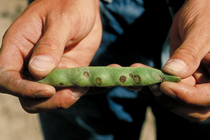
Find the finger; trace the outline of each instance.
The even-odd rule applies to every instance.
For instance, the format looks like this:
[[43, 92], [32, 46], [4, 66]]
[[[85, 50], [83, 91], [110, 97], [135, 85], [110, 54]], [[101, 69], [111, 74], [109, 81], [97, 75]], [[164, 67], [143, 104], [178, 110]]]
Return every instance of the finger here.
[[[10, 27], [5, 35], [3, 39], [2, 46], [0, 53], [0, 89], [1, 92], [11, 94], [15, 96], [21, 97], [36, 98], [43, 98], [50, 97], [55, 94], [55, 90], [53, 87], [39, 84], [35, 82], [30, 81], [23, 76], [22, 73], [23, 75], [24, 64], [28, 62], [28, 58], [29, 58], [31, 54], [30, 52], [34, 45], [37, 41], [41, 34], [41, 29], [39, 25], [40, 25], [41, 21], [37, 18], [36, 17], [35, 19], [36, 15], [32, 14], [34, 16], [28, 16], [25, 11]], [[33, 26], [36, 25], [38, 26]]]
[[51, 86], [40, 84], [36, 82], [28, 81], [30, 80], [24, 79], [24, 78], [20, 73], [16, 72], [8, 71], [10, 72], [1, 72], [0, 75], [1, 78], [0, 83], [0, 91], [3, 93], [5, 93], [13, 95], [19, 97], [36, 98], [45, 98], [53, 96], [55, 93], [55, 89]]
[[[193, 78], [196, 80], [196, 84], [209, 83], [210, 76], [208, 70], [207, 71], [205, 64], [204, 66], [202, 62], [201, 64], [197, 70], [193, 75]], [[192, 80], [191, 81], [192, 83]]]
[[[161, 90], [160, 89], [160, 84], [152, 84], [154, 85], [150, 85], [149, 87], [153, 94], [158, 97], [159, 96], [161, 96], [163, 94]], [[191, 76], [185, 79], [182, 79], [182, 82], [188, 84], [192, 85], [193, 87], [196, 83], [195, 78]]]
[[210, 85], [209, 83], [193, 85], [190, 85], [182, 82], [178, 83], [167, 82], [163, 82], [160, 87], [160, 90], [165, 94], [177, 100], [177, 99], [181, 101], [190, 105], [203, 106], [205, 107], [210, 105], [210, 101], [209, 97], [210, 95], [209, 91], [210, 89]]
[[118, 64], [111, 64], [109, 65], [107, 66], [109, 67], [122, 67]]
[[55, 21], [54, 17], [48, 15], [48, 17], [45, 24], [46, 28], [42, 37], [36, 45], [33, 51], [31, 58], [29, 62], [29, 71], [36, 77], [43, 77], [50, 73], [52, 69], [54, 69], [58, 64], [59, 63], [64, 52], [64, 49], [67, 43], [71, 45], [71, 42], [69, 42], [73, 35], [75, 31], [72, 29], [70, 29], [71, 23], [67, 22], [68, 20], [63, 18], [59, 18], [57, 17], [59, 21]]
[[[181, 46], [172, 46], [175, 44], [171, 44], [172, 49], [176, 49], [176, 51], [175, 51], [170, 59], [163, 68], [164, 71], [171, 74], [176, 75], [182, 78], [185, 78], [191, 75], [196, 71], [199, 66], [201, 61], [204, 57], [209, 51], [210, 47], [209, 49], [210, 42], [207, 36], [205, 35], [209, 33], [209, 30], [203, 28], [205, 27], [201, 25], [197, 25], [197, 23], [195, 23], [186, 31], [186, 35], [182, 37], [183, 43], [182, 42]], [[201, 27], [199, 28], [193, 27], [195, 26]]]
[[[34, 45], [40, 37], [41, 35], [41, 29], [38, 25], [41, 21], [28, 18], [25, 17], [25, 13], [23, 13], [10, 27], [5, 34], [2, 42], [2, 46], [0, 52], [0, 68], [4, 70], [21, 71], [23, 68], [24, 63], [27, 63], [29, 58], [31, 54], [31, 50], [33, 49]], [[32, 25], [36, 23], [37, 26]]]
[[203, 121], [210, 117], [210, 112], [209, 108], [205, 107], [190, 106], [186, 104], [183, 104], [163, 94], [160, 96], [156, 96], [156, 100], [165, 108], [175, 113], [176, 114], [185, 118], [192, 121]]
[[130, 66], [131, 67], [149, 67], [149, 66], [139, 63], [135, 63]]
[[66, 109], [73, 105], [77, 100], [87, 92], [88, 88], [68, 88], [60, 90], [55, 94], [55, 95], [50, 98], [46, 99], [41, 99], [37, 100], [26, 98], [19, 98], [19, 99], [24, 110], [30, 113], [36, 113], [50, 111], [61, 109]]
[[149, 88], [154, 95], [154, 96], [158, 97], [162, 95], [162, 91], [160, 89], [160, 84], [152, 84], [154, 85], [150, 85]]

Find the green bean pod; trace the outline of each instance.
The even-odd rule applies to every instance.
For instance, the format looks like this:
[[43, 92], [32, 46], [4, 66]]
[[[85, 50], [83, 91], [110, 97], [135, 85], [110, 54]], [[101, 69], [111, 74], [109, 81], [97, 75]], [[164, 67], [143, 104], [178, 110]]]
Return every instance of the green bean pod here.
[[171, 75], [167, 74], [160, 70], [152, 68], [144, 67], [79, 67], [75, 68], [61, 69], [57, 69], [53, 70], [48, 76], [37, 82], [41, 83], [51, 85], [55, 87], [68, 87], [72, 86], [83, 87], [99, 87], [126, 86], [146, 86], [166, 81], [174, 82], [178, 82], [182, 79], [181, 78]]

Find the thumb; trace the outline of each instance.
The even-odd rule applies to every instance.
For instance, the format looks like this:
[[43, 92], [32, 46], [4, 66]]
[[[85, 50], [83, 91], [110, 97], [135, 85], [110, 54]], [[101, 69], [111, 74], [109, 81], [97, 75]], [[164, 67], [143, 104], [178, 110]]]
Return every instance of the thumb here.
[[205, 55], [205, 52], [207, 52], [206, 48], [209, 48], [201, 43], [194, 43], [186, 41], [177, 49], [168, 61], [163, 68], [163, 72], [164, 71], [173, 75], [174, 75], [178, 76], [182, 78], [185, 78], [191, 75], [197, 70], [199, 66], [201, 61]]
[[68, 40], [69, 37], [70, 39], [69, 31], [65, 25], [59, 22], [59, 24], [55, 23], [56, 22], [52, 22], [47, 24], [47, 28], [44, 34], [34, 48], [30, 61], [28, 66], [30, 73], [36, 77], [43, 77], [47, 75], [57, 66], [60, 61], [64, 51], [64, 49]]

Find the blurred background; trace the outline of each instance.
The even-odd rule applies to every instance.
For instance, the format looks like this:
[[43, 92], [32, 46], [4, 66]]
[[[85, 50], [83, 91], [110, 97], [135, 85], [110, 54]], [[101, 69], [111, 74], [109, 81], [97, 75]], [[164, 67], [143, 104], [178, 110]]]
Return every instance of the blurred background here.
[[[40, 125], [38, 119], [38, 115], [36, 114], [29, 114], [24, 111], [21, 106], [18, 100], [18, 98], [5, 94], [0, 94], [0, 140], [43, 140], [41, 133]], [[7, 29], [11, 24], [22, 12], [26, 7], [27, 5], [27, 0], [0, 0], [0, 38], [2, 41], [2, 38], [4, 34]], [[0, 41], [0, 47], [2, 42]]]
[[[10, 95], [4, 94], [0, 94], [0, 140], [43, 140], [43, 139], [39, 122], [39, 119], [37, 114], [29, 114], [24, 111], [21, 106], [17, 98]], [[0, 38], [1, 40], [5, 32], [9, 27], [14, 20], [20, 15], [27, 6], [27, 0], [0, 0]], [[144, 124], [143, 130], [141, 134], [140, 140], [155, 140], [155, 128], [154, 124], [155, 120], [150, 108], [147, 108], [146, 120]], [[0, 40], [0, 47], [2, 42]]]

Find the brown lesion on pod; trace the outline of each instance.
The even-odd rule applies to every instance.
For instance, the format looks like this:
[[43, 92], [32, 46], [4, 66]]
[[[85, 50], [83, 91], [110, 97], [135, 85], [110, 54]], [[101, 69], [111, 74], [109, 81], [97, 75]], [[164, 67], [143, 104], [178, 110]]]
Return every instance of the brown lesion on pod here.
[[121, 83], [125, 83], [126, 79], [126, 76], [122, 75], [124, 76], [121, 76], [119, 80]]
[[59, 84], [60, 86], [64, 86], [64, 83], [60, 82]]
[[102, 79], [99, 77], [98, 77], [94, 80], [96, 80], [96, 84], [101, 85], [102, 83]]
[[86, 78], [89, 77], [89, 74], [86, 70], [83, 74]]
[[140, 84], [141, 82], [141, 77], [138, 75], [134, 75], [133, 79], [134, 77], [134, 81], [136, 84]]
[[132, 78], [133, 78], [133, 74], [131, 73], [128, 75]]

